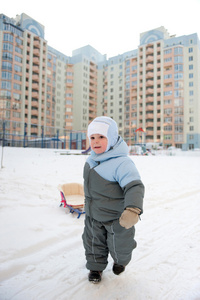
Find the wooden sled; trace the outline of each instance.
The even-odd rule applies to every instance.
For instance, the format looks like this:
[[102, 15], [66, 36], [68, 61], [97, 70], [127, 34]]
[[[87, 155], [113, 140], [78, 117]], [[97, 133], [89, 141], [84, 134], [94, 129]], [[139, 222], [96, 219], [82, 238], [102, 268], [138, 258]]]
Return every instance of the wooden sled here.
[[81, 214], [85, 214], [84, 207], [84, 196], [83, 185], [78, 183], [66, 183], [68, 184], [59, 185], [58, 188], [60, 192], [61, 197], [61, 201], [60, 206], [68, 207], [70, 211], [70, 213], [72, 213], [76, 212], [78, 215], [77, 219], [78, 218], [80, 218]]

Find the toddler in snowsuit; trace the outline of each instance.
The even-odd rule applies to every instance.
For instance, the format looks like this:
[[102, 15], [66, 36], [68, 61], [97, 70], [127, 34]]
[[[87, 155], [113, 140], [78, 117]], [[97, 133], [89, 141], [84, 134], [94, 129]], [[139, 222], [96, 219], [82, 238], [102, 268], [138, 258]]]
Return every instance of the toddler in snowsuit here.
[[135, 230], [134, 225], [138, 222], [139, 216], [143, 211], [144, 186], [134, 162], [128, 156], [128, 146], [118, 134], [118, 128], [116, 123], [113, 119], [103, 116], [94, 119], [88, 126], [88, 133], [91, 149], [91, 154], [86, 161], [84, 168], [84, 176], [85, 209], [86, 213], [84, 230], [82, 238], [86, 257], [86, 268], [90, 270], [88, 278], [92, 283], [100, 282], [103, 270], [107, 267], [109, 252], [114, 261], [113, 268], [113, 273], [118, 275], [125, 270], [125, 266], [130, 262], [133, 250], [136, 246], [136, 241], [134, 240]]

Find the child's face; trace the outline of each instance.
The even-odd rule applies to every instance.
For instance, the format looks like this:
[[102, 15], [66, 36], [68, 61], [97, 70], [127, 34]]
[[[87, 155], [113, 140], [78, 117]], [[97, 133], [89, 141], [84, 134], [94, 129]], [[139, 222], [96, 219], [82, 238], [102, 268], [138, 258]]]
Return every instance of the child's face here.
[[105, 136], [98, 134], [94, 134], [90, 136], [91, 149], [97, 154], [100, 154], [106, 151], [107, 146], [108, 142], [107, 138]]

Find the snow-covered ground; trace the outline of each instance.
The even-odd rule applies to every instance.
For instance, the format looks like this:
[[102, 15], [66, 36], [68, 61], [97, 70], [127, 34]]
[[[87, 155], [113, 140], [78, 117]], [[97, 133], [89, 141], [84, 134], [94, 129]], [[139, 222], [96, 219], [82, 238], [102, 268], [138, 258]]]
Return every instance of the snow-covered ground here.
[[141, 222], [136, 225], [136, 238], [138, 246], [133, 253], [132, 261], [120, 276], [115, 276], [112, 272], [112, 261], [109, 257], [109, 264], [103, 274], [102, 283], [95, 285], [89, 283], [87, 278], [88, 272], [85, 267], [85, 260], [81, 237], [84, 223], [83, 214], [79, 219], [63, 208], [59, 208], [60, 197], [57, 185], [69, 182], [83, 182], [82, 175], [83, 167], [87, 156], [81, 155], [62, 155], [54, 150], [13, 148], [4, 149], [3, 164], [4, 168], [0, 169], [0, 300], [66, 300], [71, 299], [88, 300], [92, 299], [119, 300], [144, 300], [148, 299], [159, 300], [196, 300], [200, 298], [200, 156], [182, 155], [131, 156], [141, 175], [146, 188], [144, 211]]

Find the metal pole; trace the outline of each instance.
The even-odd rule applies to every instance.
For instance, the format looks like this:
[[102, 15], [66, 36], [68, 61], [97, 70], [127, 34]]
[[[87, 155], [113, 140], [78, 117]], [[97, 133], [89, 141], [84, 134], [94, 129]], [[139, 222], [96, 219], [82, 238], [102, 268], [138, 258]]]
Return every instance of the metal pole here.
[[5, 132], [5, 122], [3, 119], [3, 131], [2, 144], [2, 148], [1, 163], [1, 170], [3, 167], [3, 152], [4, 146]]
[[58, 145], [59, 133], [59, 129], [57, 129], [57, 148], [58, 150]]
[[66, 131], [64, 131], [64, 149], [66, 149]]
[[25, 149], [26, 144], [25, 146], [25, 143], [27, 132], [26, 133], [27, 123], [24, 123], [24, 137], [23, 146]]
[[72, 132], [70, 132], [70, 142], [69, 140], [70, 144], [69, 142], [70, 146], [69, 149], [73, 148], [72, 147]]
[[42, 148], [44, 148], [44, 126], [41, 127], [42, 131]]

